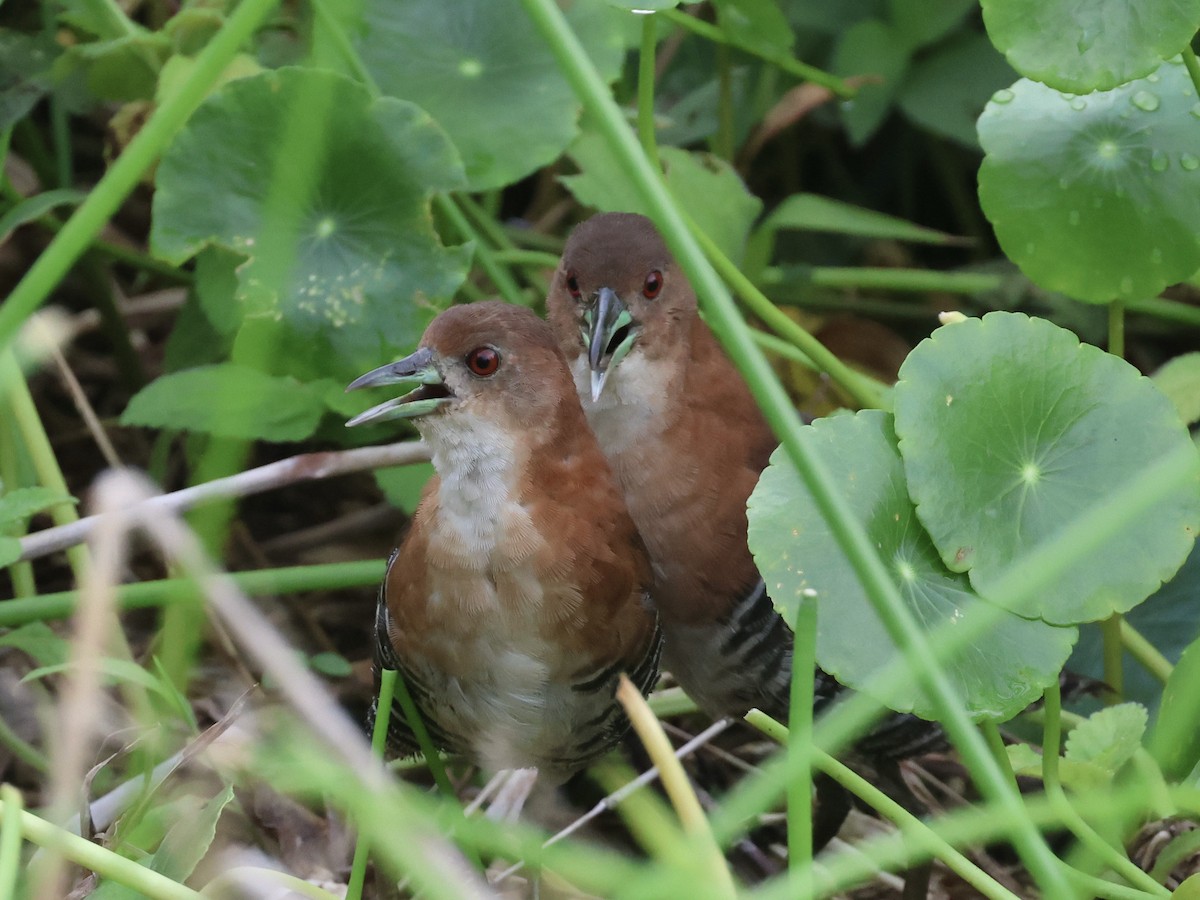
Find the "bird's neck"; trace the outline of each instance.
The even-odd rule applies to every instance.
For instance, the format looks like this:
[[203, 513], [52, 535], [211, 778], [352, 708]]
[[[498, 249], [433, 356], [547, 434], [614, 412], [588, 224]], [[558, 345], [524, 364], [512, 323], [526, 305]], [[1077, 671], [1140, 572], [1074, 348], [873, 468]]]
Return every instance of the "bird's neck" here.
[[420, 429], [430, 449], [432, 461], [440, 479], [438, 494], [443, 526], [459, 535], [465, 545], [483, 550], [493, 548], [501, 542], [501, 530], [511, 508], [521, 502], [517, 495], [527, 463], [525, 447], [510, 430], [482, 417], [460, 414], [452, 421], [430, 420]]
[[603, 391], [598, 399], [593, 400], [591, 393], [591, 373], [586, 355], [581, 355], [571, 362], [571, 370], [587, 420], [606, 456], [611, 460], [621, 453], [632, 450], [655, 438], [671, 425], [682, 409], [674, 398], [682, 388], [683, 367], [675, 357], [652, 357], [635, 352], [624, 359], [609, 375]]

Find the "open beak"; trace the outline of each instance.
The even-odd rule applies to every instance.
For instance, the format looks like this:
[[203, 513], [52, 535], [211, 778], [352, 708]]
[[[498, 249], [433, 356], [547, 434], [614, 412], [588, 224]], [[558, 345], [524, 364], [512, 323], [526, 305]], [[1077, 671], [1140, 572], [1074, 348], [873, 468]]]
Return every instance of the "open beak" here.
[[452, 400], [454, 395], [445, 387], [441, 374], [436, 368], [434, 352], [427, 348], [421, 348], [412, 354], [398, 361], [375, 369], [357, 378], [346, 388], [347, 392], [361, 388], [397, 384], [420, 384], [417, 388], [401, 397], [390, 400], [371, 408], [349, 420], [345, 426], [351, 427], [372, 422], [419, 417], [429, 414]]
[[632, 316], [616, 292], [607, 287], [601, 287], [596, 295], [596, 303], [585, 312], [585, 331], [591, 380], [592, 402], [598, 400], [608, 375], [633, 346], [638, 334]]

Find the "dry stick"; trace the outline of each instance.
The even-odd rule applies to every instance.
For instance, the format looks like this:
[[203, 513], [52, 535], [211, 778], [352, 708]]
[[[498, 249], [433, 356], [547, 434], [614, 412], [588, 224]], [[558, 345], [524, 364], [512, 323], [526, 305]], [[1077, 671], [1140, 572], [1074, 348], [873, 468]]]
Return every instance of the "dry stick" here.
[[[134, 518], [122, 500], [128, 494], [120, 483], [101, 481], [94, 490], [94, 506], [101, 510], [113, 510], [96, 517], [104, 526], [96, 529], [92, 541], [92, 564], [85, 572], [81, 587], [81, 602], [76, 612], [71, 647], [71, 661], [62, 695], [51, 759], [50, 809], [52, 821], [63, 821], [76, 807], [76, 799], [92, 747], [101, 690], [101, 664], [110, 626], [115, 620], [115, 587], [120, 578], [126, 539]], [[35, 879], [34, 897], [52, 898], [64, 896], [62, 857], [51, 849]]]
[[[109, 467], [120, 467], [122, 463], [116, 451], [78, 380], [58, 345], [50, 342], [50, 352], [62, 380], [78, 412]], [[38, 317], [30, 322], [39, 322]]]
[[[365, 470], [423, 462], [429, 459], [428, 448], [418, 440], [382, 446], [304, 454], [167, 494], [155, 494], [142, 501], [144, 508], [135, 512], [140, 519], [157, 511], [180, 513], [203, 503], [246, 496], [305, 481], [325, 478]], [[97, 524], [98, 516], [92, 515], [65, 525], [37, 532], [21, 539], [22, 560], [31, 560], [82, 543]]]
[[[325, 685], [302, 664], [286, 641], [230, 577], [211, 562], [193, 531], [166, 506], [152, 503], [154, 486], [142, 475], [130, 470], [116, 470], [104, 473], [97, 483], [97, 493], [113, 484], [114, 491], [135, 495], [137, 502], [127, 508], [143, 532], [200, 585], [209, 606], [248, 657], [275, 680], [277, 690], [335, 756], [339, 757], [370, 791], [385, 793], [389, 785], [389, 776], [379, 760], [373, 756], [367, 739], [331, 695]], [[421, 850], [458, 897], [488, 896], [487, 889], [459, 852], [443, 837], [424, 834]], [[313, 454], [315, 456], [345, 456], [337, 454]]]

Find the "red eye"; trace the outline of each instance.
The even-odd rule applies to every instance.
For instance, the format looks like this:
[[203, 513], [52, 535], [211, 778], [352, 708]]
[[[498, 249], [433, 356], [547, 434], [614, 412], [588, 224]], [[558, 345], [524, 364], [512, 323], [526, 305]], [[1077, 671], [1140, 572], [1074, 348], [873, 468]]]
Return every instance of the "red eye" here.
[[500, 355], [493, 347], [483, 346], [470, 351], [465, 358], [466, 365], [472, 373], [480, 377], [490, 377], [499, 369], [501, 359]]
[[653, 299], [657, 297], [661, 291], [664, 283], [664, 279], [662, 273], [657, 270], [652, 270], [646, 277], [642, 291], [644, 296], [648, 299]]
[[575, 272], [568, 272], [566, 278], [566, 285], [571, 297], [577, 300], [581, 299], [581, 292]]

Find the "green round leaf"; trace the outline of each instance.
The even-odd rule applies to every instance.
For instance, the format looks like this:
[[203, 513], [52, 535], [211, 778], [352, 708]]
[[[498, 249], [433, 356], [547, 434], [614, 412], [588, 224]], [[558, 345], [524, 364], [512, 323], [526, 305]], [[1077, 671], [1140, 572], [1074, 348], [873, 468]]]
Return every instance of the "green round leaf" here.
[[[401, 3], [384, 0], [366, 0], [358, 51], [384, 93], [413, 101], [429, 112], [450, 135], [464, 162], [471, 190], [479, 191], [504, 186], [527, 175], [557, 158], [577, 134], [577, 122], [581, 107], [544, 38], [536, 31], [518, 0], [407, 0]], [[618, 75], [624, 51], [623, 28], [629, 24], [629, 14], [602, 3], [578, 2], [568, 5], [566, 17], [604, 78], [611, 80]]]
[[434, 122], [413, 104], [389, 98], [373, 100], [364, 88], [343, 77], [321, 71], [283, 69], [231, 82], [204, 102], [165, 154], [158, 171], [151, 240], [155, 253], [177, 264], [213, 244], [245, 256], [237, 274], [236, 308], [225, 315], [206, 307], [209, 318], [226, 326], [247, 316], [256, 317], [277, 357], [273, 369], [307, 379], [319, 376], [351, 377], [414, 345], [436, 311], [436, 302], [453, 294], [465, 276], [468, 260], [466, 248], [443, 248], [433, 229], [429, 209], [430, 192], [462, 188], [462, 170], [451, 144]]
[[1082, 93], [1099, 89], [1105, 90], [1152, 72], [1164, 58], [1178, 54], [1187, 47], [1200, 22], [1200, 0], [1049, 0], [981, 0], [986, 28], [992, 40], [1020, 73], [1058, 89]]
[[996, 94], [978, 121], [978, 134], [986, 156], [979, 173], [979, 198], [1006, 254], [1038, 285], [1092, 302], [1157, 295], [1165, 286], [1185, 279], [1200, 268], [1200, 148], [1197, 141], [1200, 112], [1195, 90], [1180, 61], [1174, 59], [1146, 78], [1108, 92], [1073, 97], [1024, 79]]
[[[1089, 345], [1081, 345], [1075, 335], [1048, 322], [1016, 313], [996, 312], [941, 328], [914, 349], [902, 366], [894, 394], [896, 426], [910, 486], [921, 519], [950, 569], [969, 572], [973, 587], [987, 598], [994, 583], [1046, 540], [1100, 503], [1112, 490], [1190, 439], [1167, 398], [1126, 362]], [[1124, 523], [1119, 533], [1098, 550], [1067, 569], [1042, 596], [1031, 598], [1013, 611], [1060, 624], [1091, 621], [1133, 608], [1181, 567], [1200, 528], [1200, 456], [1190, 488], [1155, 509]]]
[[[917, 518], [907, 492], [890, 416], [874, 409], [816, 421], [809, 430], [810, 438], [842, 494], [880, 552], [913, 616], [929, 631], [979, 615], [996, 617], [986, 636], [949, 664], [948, 671], [973, 716], [1005, 719], [1017, 713], [1053, 683], [1072, 646], [1077, 632], [1020, 618], [980, 600], [964, 576], [948, 572]], [[750, 545], [776, 607], [791, 625], [800, 603], [818, 602], [817, 658], [820, 665], [842, 682], [857, 689], [899, 652], [799, 477], [781, 449], [776, 451], [748, 503]], [[919, 687], [893, 688], [879, 699], [893, 709], [934, 717], [934, 704]]]

